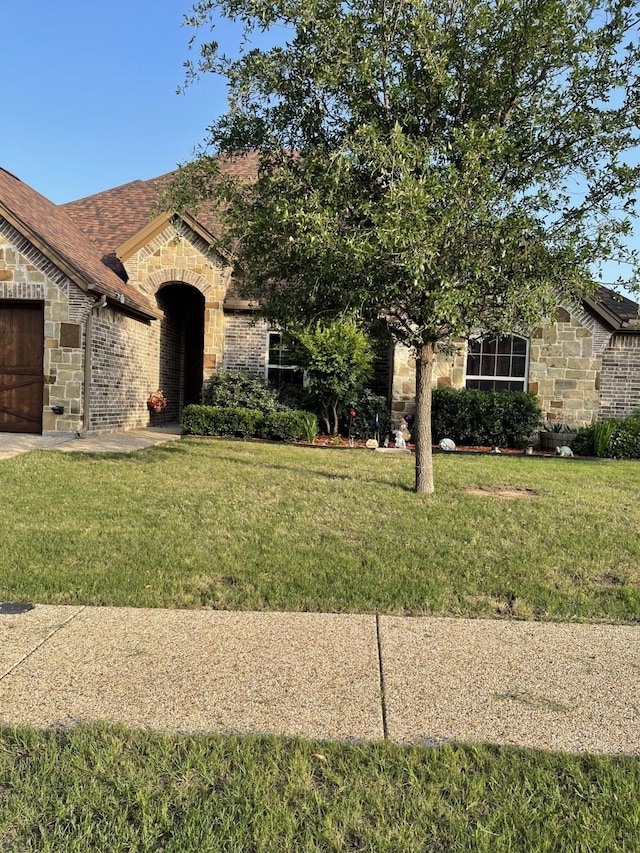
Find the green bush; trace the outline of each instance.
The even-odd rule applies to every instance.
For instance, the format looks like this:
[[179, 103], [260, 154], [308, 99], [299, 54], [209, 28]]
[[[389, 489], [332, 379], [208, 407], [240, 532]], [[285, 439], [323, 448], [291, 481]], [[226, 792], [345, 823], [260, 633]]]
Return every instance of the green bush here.
[[571, 445], [574, 454], [585, 456], [596, 456], [595, 441], [595, 433], [596, 423], [592, 425], [579, 429], [576, 436]]
[[249, 409], [256, 410], [266, 415], [287, 408], [279, 399], [278, 393], [258, 377], [238, 371], [219, 371], [211, 376], [203, 385], [202, 396], [202, 405], [238, 409]]
[[[391, 424], [391, 418], [389, 408], [385, 397], [376, 394], [369, 389], [364, 389], [354, 402], [345, 408], [342, 413], [343, 430], [347, 434], [350, 426], [352, 435], [362, 441], [374, 437], [376, 416], [378, 416], [380, 441], [390, 432]], [[351, 408], [355, 409], [357, 414], [351, 423], [349, 413]]]
[[525, 441], [538, 427], [541, 421], [541, 412], [536, 398], [533, 394], [515, 391], [481, 391], [474, 389], [459, 389], [443, 388], [434, 390], [432, 406], [432, 436], [435, 443], [447, 436], [462, 445], [514, 447], [522, 447]]
[[640, 459], [640, 418], [635, 415], [625, 419], [608, 419], [589, 426], [580, 430], [572, 446], [573, 451], [579, 455], [596, 456], [603, 458]]
[[265, 417], [262, 427], [261, 435], [265, 438], [282, 441], [293, 441], [306, 439], [311, 430], [308, 420], [313, 419], [315, 424], [313, 435], [317, 434], [317, 419], [312, 413], [303, 411], [286, 411], [271, 414]]
[[256, 409], [216, 407], [201, 405], [188, 405], [182, 411], [181, 427], [185, 433], [196, 435], [229, 436], [245, 438], [261, 434], [264, 422], [264, 415]]
[[640, 458], [640, 419], [633, 417], [622, 420], [618, 420], [613, 427], [607, 448], [604, 455], [611, 458], [626, 459], [636, 459]]

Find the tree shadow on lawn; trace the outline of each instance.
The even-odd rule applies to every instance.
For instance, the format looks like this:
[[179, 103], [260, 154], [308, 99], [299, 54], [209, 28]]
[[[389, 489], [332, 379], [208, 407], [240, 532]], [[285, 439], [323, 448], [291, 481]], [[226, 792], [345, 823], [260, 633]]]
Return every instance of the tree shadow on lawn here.
[[[168, 457], [184, 456], [189, 453], [189, 447], [178, 441], [127, 452], [108, 451], [106, 452], [96, 451], [89, 452], [77, 451], [68, 452], [63, 455], [74, 462], [91, 463], [105, 461], [125, 465], [158, 465], [166, 461]], [[390, 486], [404, 492], [413, 492], [413, 485], [394, 481], [380, 477], [369, 477], [358, 474], [325, 471], [301, 462], [299, 466], [245, 459], [218, 451], [215, 455], [216, 460], [234, 465], [242, 465], [253, 468], [258, 467], [270, 470], [299, 474], [303, 470], [310, 475], [336, 481], [357, 481], [368, 484]]]
[[331, 480], [338, 480], [352, 482], [359, 482], [376, 485], [390, 486], [406, 492], [413, 492], [413, 485], [396, 482], [380, 477], [360, 476], [359, 474], [331, 472], [302, 464], [298, 466], [268, 462], [257, 462], [217, 453], [216, 458], [235, 465], [239, 464], [249, 467], [259, 467], [270, 470], [285, 471], [298, 474], [303, 470], [309, 474]]
[[99, 462], [104, 460], [126, 464], [156, 464], [165, 461], [163, 457], [170, 455], [184, 455], [188, 453], [188, 447], [182, 446], [179, 441], [127, 451], [120, 452], [116, 451], [70, 451], [63, 454], [66, 458], [76, 461], [85, 461]]

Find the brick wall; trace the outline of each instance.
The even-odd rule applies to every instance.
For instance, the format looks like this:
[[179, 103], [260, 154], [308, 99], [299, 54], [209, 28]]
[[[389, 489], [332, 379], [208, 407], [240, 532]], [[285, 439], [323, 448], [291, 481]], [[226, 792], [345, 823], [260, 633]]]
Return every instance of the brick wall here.
[[602, 377], [600, 399], [600, 419], [612, 417], [626, 417], [636, 410], [640, 409], [640, 335], [617, 334], [612, 337], [609, 347], [604, 353], [602, 363]]
[[563, 308], [559, 308], [556, 322], [537, 328], [530, 339], [529, 390], [537, 395], [545, 420], [575, 426], [584, 426], [598, 419], [602, 365], [603, 353], [611, 334], [593, 317], [578, 307], [571, 312]]
[[160, 324], [156, 322], [149, 324], [141, 322], [109, 307], [99, 309], [94, 313], [92, 335], [92, 379], [89, 430], [94, 431], [109, 431], [149, 426], [150, 416], [146, 402], [150, 393], [160, 386], [159, 366]]
[[256, 321], [254, 313], [234, 311], [225, 313], [225, 341], [223, 367], [227, 370], [238, 370], [256, 375], [264, 379], [266, 374], [267, 344], [267, 334], [270, 326], [263, 320]]
[[182, 283], [196, 288], [204, 297], [204, 349], [203, 370], [205, 378], [222, 365], [224, 350], [224, 321], [223, 304], [232, 270], [222, 257], [211, 251], [207, 243], [180, 220], [176, 218], [157, 235], [123, 261], [129, 278], [129, 284], [137, 288], [153, 303], [159, 290], [167, 284]]

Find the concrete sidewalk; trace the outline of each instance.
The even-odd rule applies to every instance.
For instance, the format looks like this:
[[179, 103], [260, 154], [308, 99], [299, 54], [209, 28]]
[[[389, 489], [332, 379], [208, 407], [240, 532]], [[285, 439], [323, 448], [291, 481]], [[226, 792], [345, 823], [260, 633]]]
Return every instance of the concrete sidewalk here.
[[640, 754], [640, 627], [304, 613], [252, 613], [59, 606], [38, 606], [25, 613], [0, 615], [0, 724], [48, 727], [110, 719], [133, 727], [182, 732], [262, 732], [333, 739], [390, 739], [397, 742], [479, 741], [580, 752]]
[[79, 438], [76, 433], [67, 433], [56, 435], [40, 435], [9, 433], [0, 433], [0, 459], [8, 458], [35, 450], [57, 450], [65, 452], [110, 453], [127, 453], [153, 446], [180, 438], [181, 430], [179, 425], [173, 424], [163, 427], [122, 431], [110, 433], [90, 433], [85, 437]]

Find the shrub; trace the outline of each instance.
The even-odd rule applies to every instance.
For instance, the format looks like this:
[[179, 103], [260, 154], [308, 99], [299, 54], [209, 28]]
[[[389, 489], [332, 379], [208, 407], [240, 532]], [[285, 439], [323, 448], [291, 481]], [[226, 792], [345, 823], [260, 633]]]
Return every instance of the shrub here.
[[[264, 420], [261, 433], [263, 437], [274, 440], [287, 441], [293, 441], [306, 439], [312, 430], [314, 439], [317, 432], [317, 419], [312, 413], [303, 411], [286, 411], [269, 414]], [[313, 430], [310, 423], [311, 418], [313, 422]]]
[[202, 405], [190, 405], [183, 408], [181, 423], [183, 431], [188, 434], [199, 435], [231, 436], [245, 438], [260, 434], [263, 428], [264, 416], [260, 411], [253, 409], [239, 408], [217, 407]]
[[607, 419], [580, 430], [573, 444], [573, 451], [581, 455], [594, 456], [605, 458], [640, 459], [640, 418], [632, 416], [625, 419]]
[[596, 423], [579, 429], [575, 438], [572, 443], [572, 449], [575, 454], [585, 456], [597, 456], [595, 446], [595, 437]]
[[[389, 408], [385, 397], [376, 394], [369, 389], [365, 389], [342, 413], [342, 420], [345, 425], [344, 431], [348, 432], [350, 425], [352, 435], [362, 440], [366, 440], [374, 436], [376, 416], [379, 422], [379, 432], [381, 440], [390, 432], [391, 424], [391, 418]], [[350, 424], [349, 412], [352, 407], [356, 410], [357, 414]]]
[[319, 405], [327, 433], [338, 434], [340, 408], [359, 393], [371, 372], [373, 353], [369, 339], [353, 320], [341, 319], [328, 324], [319, 324], [303, 327], [291, 327], [286, 331], [284, 339], [291, 351], [294, 362], [304, 370], [309, 397]]
[[604, 454], [607, 457], [623, 459], [636, 459], [640, 458], [640, 419], [633, 417], [622, 420], [617, 420], [612, 429], [608, 445]]
[[540, 425], [541, 411], [536, 398], [533, 394], [515, 391], [481, 391], [474, 389], [459, 389], [443, 388], [434, 390], [432, 406], [432, 436], [435, 443], [446, 437], [452, 438], [457, 444], [486, 446], [521, 447], [525, 441]]
[[259, 411], [266, 415], [287, 408], [279, 400], [278, 393], [258, 377], [238, 371], [219, 371], [211, 376], [203, 385], [202, 396], [202, 405], [238, 409], [250, 409]]

